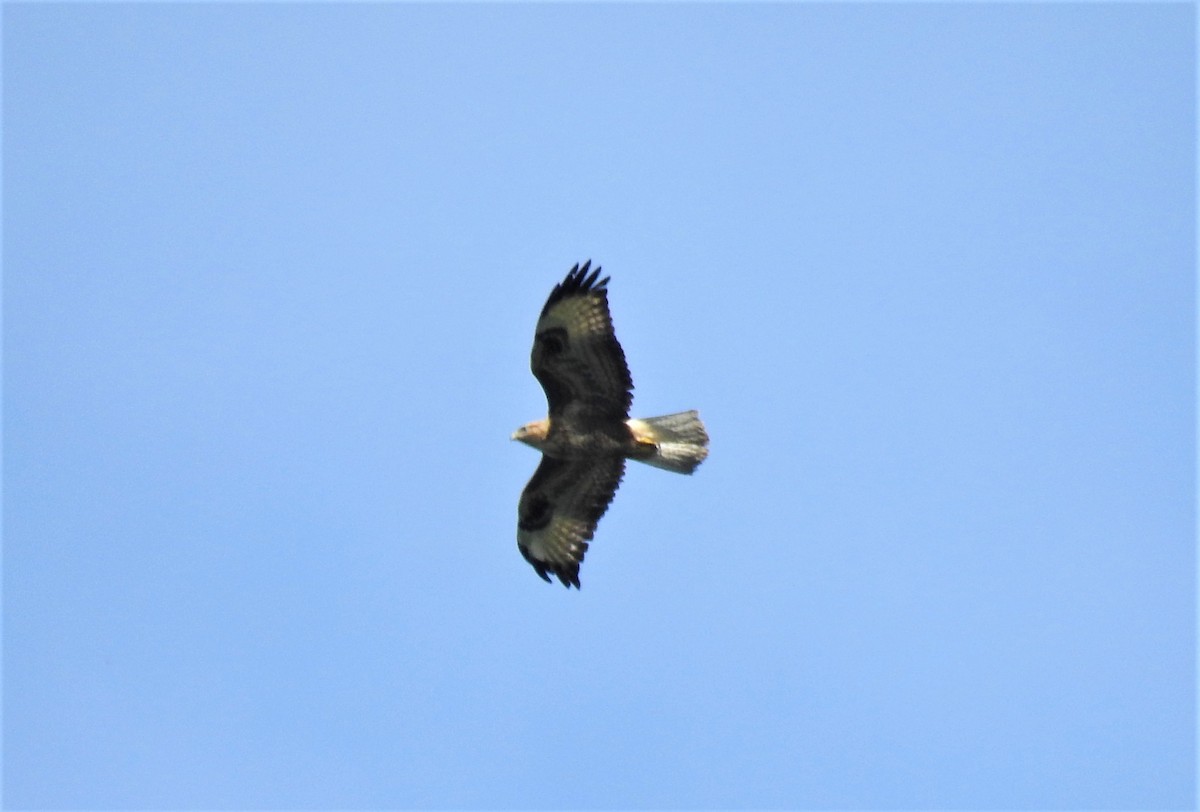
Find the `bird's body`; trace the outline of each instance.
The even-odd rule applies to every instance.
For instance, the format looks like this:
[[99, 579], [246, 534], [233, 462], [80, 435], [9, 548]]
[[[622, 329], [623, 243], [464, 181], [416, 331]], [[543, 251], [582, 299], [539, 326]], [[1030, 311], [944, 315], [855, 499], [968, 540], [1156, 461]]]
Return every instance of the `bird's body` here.
[[574, 266], [561, 284], [555, 286], [541, 312], [535, 335], [530, 367], [547, 394], [549, 417], [522, 426], [512, 437], [542, 451], [543, 460], [523, 492], [518, 509], [518, 545], [522, 554], [545, 581], [552, 572], [566, 586], [579, 587], [578, 571], [597, 524], [610, 503], [623, 476], [625, 459], [634, 459], [663, 469], [690, 474], [707, 457], [708, 436], [695, 411], [644, 419], [629, 418], [633, 386], [622, 348], [615, 338], [607, 301], [607, 277], [598, 281], [600, 267], [589, 273], [590, 262]]
[[589, 459], [605, 455], [615, 455], [628, 458], [644, 458], [652, 456], [655, 450], [654, 443], [645, 439], [640, 443], [632, 425], [635, 421], [611, 422], [578, 421], [566, 415], [555, 418], [547, 418], [522, 427], [515, 438], [556, 459], [567, 460]]

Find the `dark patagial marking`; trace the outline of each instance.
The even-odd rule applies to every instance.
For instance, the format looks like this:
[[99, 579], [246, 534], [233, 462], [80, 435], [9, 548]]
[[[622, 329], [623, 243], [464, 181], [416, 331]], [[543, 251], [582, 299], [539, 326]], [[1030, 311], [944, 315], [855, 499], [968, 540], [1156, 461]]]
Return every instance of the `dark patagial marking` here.
[[536, 340], [541, 344], [543, 354], [548, 357], [559, 355], [566, 349], [569, 341], [567, 332], [564, 328], [558, 327], [552, 327], [541, 332], [536, 336]]
[[519, 528], [526, 531], [536, 531], [545, 527], [549, 524], [553, 514], [552, 505], [549, 500], [539, 494], [531, 497], [527, 506], [519, 520]]

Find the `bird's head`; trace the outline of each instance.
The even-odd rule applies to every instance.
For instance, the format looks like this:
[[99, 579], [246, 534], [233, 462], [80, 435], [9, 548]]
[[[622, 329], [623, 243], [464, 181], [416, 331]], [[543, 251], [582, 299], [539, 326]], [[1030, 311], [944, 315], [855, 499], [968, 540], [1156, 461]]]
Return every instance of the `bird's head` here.
[[549, 419], [543, 419], [523, 425], [512, 434], [511, 439], [523, 442], [535, 448], [540, 448], [546, 439], [549, 428]]

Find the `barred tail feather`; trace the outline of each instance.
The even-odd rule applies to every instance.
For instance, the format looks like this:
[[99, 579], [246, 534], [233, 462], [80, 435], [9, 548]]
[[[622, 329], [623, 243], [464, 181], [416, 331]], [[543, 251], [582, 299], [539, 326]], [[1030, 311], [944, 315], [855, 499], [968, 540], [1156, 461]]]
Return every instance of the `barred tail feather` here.
[[643, 419], [630, 419], [628, 423], [637, 441], [642, 444], [654, 443], [655, 449], [652, 455], [636, 458], [642, 462], [666, 470], [691, 475], [708, 454], [709, 438], [696, 410], [685, 412]]

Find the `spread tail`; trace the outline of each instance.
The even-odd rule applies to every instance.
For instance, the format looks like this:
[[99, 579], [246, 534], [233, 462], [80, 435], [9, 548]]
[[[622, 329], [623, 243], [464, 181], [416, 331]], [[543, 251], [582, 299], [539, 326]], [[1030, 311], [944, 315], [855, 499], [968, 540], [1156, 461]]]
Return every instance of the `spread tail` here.
[[679, 413], [643, 419], [631, 419], [627, 422], [639, 445], [654, 446], [653, 453], [645, 456], [634, 457], [642, 462], [666, 470], [691, 475], [708, 454], [709, 438], [696, 410]]

